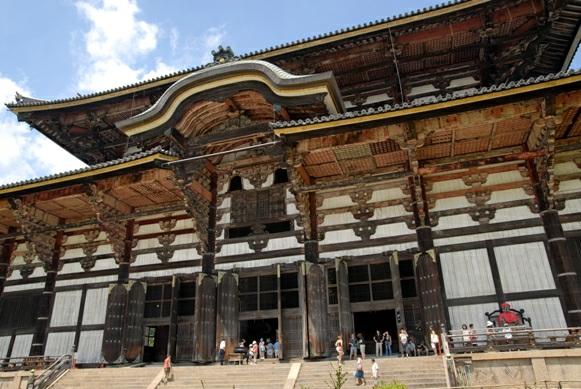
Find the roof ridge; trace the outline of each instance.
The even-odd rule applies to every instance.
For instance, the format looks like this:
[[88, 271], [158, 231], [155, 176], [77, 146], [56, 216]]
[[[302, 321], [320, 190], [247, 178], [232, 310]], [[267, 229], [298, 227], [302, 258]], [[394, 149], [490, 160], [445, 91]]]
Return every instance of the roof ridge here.
[[488, 87], [474, 88], [462, 91], [458, 91], [444, 95], [442, 94], [421, 99], [394, 105], [386, 104], [376, 108], [371, 107], [355, 111], [346, 112], [341, 114], [334, 114], [304, 119], [285, 121], [270, 122], [270, 127], [279, 129], [326, 122], [331, 122], [345, 119], [372, 115], [375, 114], [434, 104], [479, 95], [531, 85], [553, 80], [565, 78], [581, 74], [581, 69], [574, 70], [570, 69], [568, 70], [524, 79], [496, 84]]
[[[268, 47], [268, 48], [251, 51], [241, 55], [234, 61], [249, 59], [253, 59], [249, 57], [267, 53], [276, 50], [310, 42], [320, 39], [338, 35], [398, 20], [428, 12], [447, 8], [459, 4], [469, 2], [474, 0], [451, 0], [426, 7], [421, 8], [411, 11], [365, 23], [311, 36], [306, 38]], [[27, 97], [25, 101], [5, 104], [7, 108], [28, 107], [49, 104], [55, 104], [81, 100], [85, 99], [109, 94], [152, 83], [195, 72], [218, 64], [212, 63], [208, 63], [180, 70], [160, 76], [154, 77], [136, 82], [96, 92], [92, 92], [71, 97], [51, 100], [38, 99]]]
[[45, 181], [51, 179], [60, 178], [72, 175], [86, 172], [120, 164], [136, 160], [156, 154], [163, 154], [169, 156], [176, 156], [176, 153], [166, 150], [161, 146], [157, 146], [149, 150], [141, 151], [127, 155], [121, 158], [115, 159], [84, 167], [66, 171], [28, 179], [0, 185], [0, 190], [3, 190], [24, 185]]

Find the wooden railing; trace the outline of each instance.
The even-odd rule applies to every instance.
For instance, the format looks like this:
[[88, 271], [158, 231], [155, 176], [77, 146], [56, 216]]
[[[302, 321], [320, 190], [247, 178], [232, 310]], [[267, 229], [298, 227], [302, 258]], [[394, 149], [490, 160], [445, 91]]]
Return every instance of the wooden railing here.
[[14, 356], [12, 357], [0, 358], [0, 371], [30, 370], [32, 369], [37, 370], [43, 370], [50, 366], [53, 362], [59, 358], [58, 356]]
[[581, 347], [581, 327], [542, 329], [535, 329], [523, 326], [517, 327], [495, 327], [484, 330], [477, 330], [467, 334], [462, 332], [462, 330], [453, 330], [448, 333], [443, 341], [447, 346], [451, 354], [493, 351], [511, 351], [537, 349], [548, 349]]
[[39, 376], [34, 379], [33, 386], [29, 385], [26, 389], [45, 389], [49, 387], [55, 380], [61, 376], [72, 367], [73, 358], [71, 354], [64, 354], [57, 359], [42, 372]]

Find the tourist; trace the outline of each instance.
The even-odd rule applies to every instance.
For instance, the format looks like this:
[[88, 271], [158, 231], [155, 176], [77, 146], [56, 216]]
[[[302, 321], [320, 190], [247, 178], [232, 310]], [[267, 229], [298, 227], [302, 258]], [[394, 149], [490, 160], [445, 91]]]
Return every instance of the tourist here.
[[281, 358], [280, 357], [280, 346], [278, 340], [278, 338], [273, 345], [274, 353], [274, 357], [277, 359]]
[[372, 366], [371, 368], [372, 372], [372, 376], [374, 383], [374, 385], [378, 383], [379, 375], [379, 367], [375, 359], [372, 359]]
[[408, 340], [408, 336], [407, 332], [405, 328], [401, 328], [399, 334], [400, 353], [402, 357], [407, 357], [406, 351], [406, 347]]
[[504, 325], [502, 331], [503, 334], [507, 344], [510, 344], [512, 341], [512, 330], [508, 324], [509, 323], [504, 323]]
[[168, 384], [166, 383], [170, 380], [171, 368], [172, 367], [171, 360], [171, 356], [172, 355], [168, 354], [167, 355], [163, 362], [164, 376], [163, 380], [164, 384]]
[[249, 349], [250, 356], [252, 359], [254, 364], [256, 365], [257, 362], [259, 349], [256, 341], [255, 339]]
[[357, 357], [357, 344], [358, 346], [357, 340], [354, 333], [352, 333], [349, 341], [350, 351], [350, 360]]
[[224, 363], [226, 347], [226, 342], [224, 338], [223, 337], [219, 345], [219, 355], [220, 365], [223, 365]]
[[375, 343], [375, 355], [376, 357], [380, 357], [382, 354], [382, 350], [383, 336], [382, 336], [380, 331], [376, 329], [376, 333], [373, 339]]
[[358, 386], [362, 384], [366, 385], [366, 381], [364, 375], [363, 365], [363, 361], [361, 357], [360, 357], [358, 358], [357, 358], [355, 375], [356, 381], [356, 383]]
[[270, 340], [268, 337], [266, 347], [266, 352], [267, 358], [273, 358], [274, 356], [274, 350], [273, 345]]
[[415, 341], [413, 337], [409, 337], [405, 347], [406, 355], [409, 356], [417, 356], [416, 350], [416, 346]]
[[244, 339], [243, 338], [239, 344], [239, 348], [240, 346], [243, 350], [244, 348], [244, 353], [242, 354], [242, 358], [241, 365], [244, 361], [245, 360], [248, 366], [249, 362], [249, 354], [250, 356], [249, 348], [246, 348], [246, 340]]
[[471, 339], [470, 332], [466, 324], [462, 324], [462, 338], [464, 346], [467, 347], [470, 345], [470, 337]]
[[392, 354], [392, 340], [391, 336], [387, 330], [383, 333], [383, 340], [385, 347], [385, 356], [391, 356]]
[[361, 358], [364, 359], [365, 359], [366, 353], [366, 347], [363, 335], [360, 333], [357, 335], [358, 339], [358, 344], [359, 350], [361, 354]]
[[472, 324], [469, 324], [469, 328], [470, 340], [471, 346], [477, 346], [477, 338], [475, 327], [474, 329], [474, 324], [470, 323]]
[[436, 356], [440, 355], [440, 340], [439, 336], [431, 326], [430, 327], [430, 340], [431, 348], [433, 351], [435, 356]]
[[266, 353], [266, 346], [263, 338], [260, 339], [259, 347], [260, 359], [263, 360], [265, 359]]
[[335, 347], [337, 352], [337, 357], [339, 364], [342, 364], [343, 362], [344, 351], [343, 348], [343, 342], [342, 337], [343, 336], [339, 335], [335, 343]]

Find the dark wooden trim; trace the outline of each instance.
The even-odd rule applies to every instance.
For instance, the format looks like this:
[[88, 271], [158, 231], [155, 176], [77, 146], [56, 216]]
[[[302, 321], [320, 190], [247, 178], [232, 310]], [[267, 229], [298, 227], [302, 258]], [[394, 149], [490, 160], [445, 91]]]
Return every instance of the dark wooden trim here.
[[133, 240], [135, 223], [134, 220], [128, 220], [126, 224], [125, 238], [125, 242], [124, 251], [122, 255], [122, 259], [119, 264], [118, 271], [118, 283], [127, 283], [129, 280], [130, 267], [131, 263], [132, 249]]
[[79, 343], [81, 330], [83, 319], [85, 306], [86, 302], [87, 290], [88, 289], [86, 284], [85, 283], [82, 287], [81, 302], [80, 301], [79, 311], [76, 328], [75, 329], [75, 336], [73, 346], [74, 346], [74, 350], [77, 351]]
[[11, 264], [11, 260], [12, 254], [16, 248], [16, 243], [14, 239], [7, 239], [2, 242], [0, 254], [0, 296], [2, 295], [6, 281], [8, 270]]
[[[79, 334], [84, 331], [102, 330], [105, 328], [105, 324], [94, 324], [90, 325], [80, 325], [82, 326], [75, 325], [55, 327], [50, 327], [47, 329], [47, 333], [73, 332], [77, 333], [77, 330]], [[79, 346], [76, 343], [75, 346]], [[75, 338], [76, 340], [76, 335]]]
[[[561, 293], [556, 289], [551, 289], [549, 290], [541, 290], [522, 292], [506, 293], [505, 295], [506, 301], [515, 302], [515, 301], [559, 297]], [[497, 302], [497, 296], [495, 293], [494, 295], [490, 295], [470, 297], [450, 299], [447, 302], [449, 307], [469, 305], [485, 304], [486, 303]], [[518, 309], [518, 306], [514, 307]]]
[[506, 300], [503, 289], [501, 281], [500, 273], [494, 249], [493, 241], [486, 241], [486, 247], [489, 264], [491, 271], [492, 276], [495, 289], [496, 296], [499, 307]]

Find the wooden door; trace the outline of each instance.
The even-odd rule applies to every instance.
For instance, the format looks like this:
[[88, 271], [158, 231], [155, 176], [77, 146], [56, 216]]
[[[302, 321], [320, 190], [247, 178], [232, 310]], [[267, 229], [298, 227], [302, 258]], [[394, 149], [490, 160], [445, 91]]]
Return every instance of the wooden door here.
[[145, 299], [145, 284], [141, 282], [133, 282], [130, 287], [127, 298], [128, 302], [126, 311], [125, 326], [124, 343], [125, 357], [128, 362], [133, 362], [141, 355], [143, 347], [143, 322]]
[[446, 322], [445, 319], [443, 302], [439, 277], [439, 271], [435, 253], [432, 249], [431, 253], [423, 253], [416, 255], [415, 262], [416, 280], [420, 294], [420, 298], [423, 309], [425, 325], [424, 332], [430, 326], [437, 329]]
[[118, 361], [122, 353], [123, 337], [123, 332], [125, 317], [125, 312], [127, 304], [127, 290], [124, 284], [115, 284], [110, 287], [107, 305], [105, 325], [103, 334], [102, 353], [104, 360], [109, 363], [114, 363]]
[[189, 319], [184, 321], [180, 321], [177, 323], [176, 346], [176, 361], [192, 361], [194, 357], [194, 345], [195, 341], [194, 336], [194, 324], [193, 320]]

